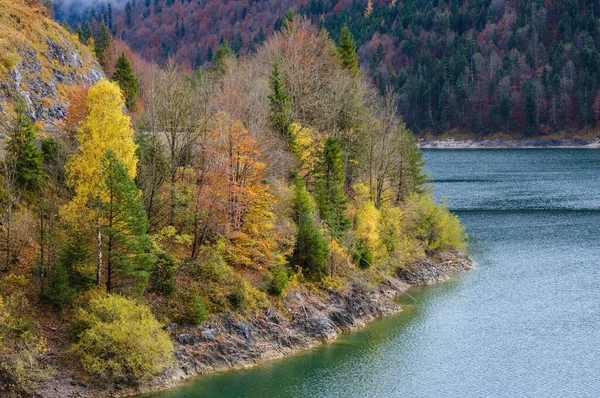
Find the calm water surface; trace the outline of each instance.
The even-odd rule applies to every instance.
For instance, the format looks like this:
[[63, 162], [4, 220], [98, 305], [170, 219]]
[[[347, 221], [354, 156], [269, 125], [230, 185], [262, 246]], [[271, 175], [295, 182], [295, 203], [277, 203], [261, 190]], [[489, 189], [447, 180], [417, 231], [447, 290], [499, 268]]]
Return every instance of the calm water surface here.
[[465, 273], [446, 283], [410, 290], [419, 302], [415, 305], [408, 301], [402, 314], [375, 322], [363, 331], [341, 337], [336, 343], [298, 354], [251, 369], [198, 377], [177, 389], [150, 396], [155, 398], [228, 397], [595, 397], [600, 397], [600, 150], [530, 149], [526, 150], [428, 150], [425, 154], [428, 170], [436, 184], [435, 195], [441, 200], [445, 198], [467, 227], [471, 242], [470, 254], [477, 264], [474, 271]]

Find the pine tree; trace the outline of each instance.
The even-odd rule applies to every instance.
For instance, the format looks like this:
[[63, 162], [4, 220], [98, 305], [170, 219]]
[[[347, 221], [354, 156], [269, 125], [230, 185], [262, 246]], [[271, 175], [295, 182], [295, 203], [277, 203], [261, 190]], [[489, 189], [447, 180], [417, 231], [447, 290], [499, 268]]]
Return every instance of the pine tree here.
[[537, 113], [537, 102], [536, 97], [535, 88], [534, 84], [530, 81], [525, 84], [525, 111], [526, 117], [528, 124], [528, 132], [533, 135], [537, 134], [539, 130], [539, 121]]
[[228, 40], [223, 40], [217, 49], [212, 57], [212, 63], [211, 70], [219, 74], [220, 75], [224, 75], [227, 71], [227, 60], [235, 57], [234, 56], [233, 52], [227, 41]]
[[356, 52], [356, 44], [346, 23], [341, 29], [340, 38], [337, 44], [338, 55], [339, 54], [342, 61], [342, 68], [346, 69], [350, 71], [353, 77], [357, 76], [359, 71], [358, 56]]
[[35, 192], [40, 188], [43, 178], [42, 168], [43, 158], [42, 152], [33, 144], [37, 136], [37, 130], [33, 125], [31, 119], [27, 114], [25, 105], [22, 101], [18, 101], [15, 106], [16, 117], [12, 127], [9, 131], [6, 140], [6, 149], [7, 153], [5, 161], [12, 165], [15, 175], [15, 181], [18, 187], [27, 192]]
[[327, 273], [327, 259], [329, 252], [327, 242], [320, 229], [316, 226], [313, 214], [314, 212], [310, 197], [302, 180], [298, 179], [295, 185], [295, 193], [293, 205], [293, 217], [298, 226], [298, 233], [294, 250], [292, 255], [291, 262], [298, 268], [302, 269], [303, 273], [309, 278], [315, 280], [321, 280]]
[[96, 56], [100, 64], [104, 67], [106, 67], [105, 52], [105, 50], [109, 48], [112, 42], [112, 38], [109, 30], [107, 26], [102, 22], [99, 29], [97, 37], [95, 39], [95, 48], [94, 48]]
[[108, 149], [102, 161], [102, 173], [105, 177], [105, 194], [101, 199], [100, 212], [103, 225], [102, 228], [107, 247], [106, 288], [109, 293], [115, 289], [126, 292], [132, 288], [139, 293], [143, 292], [147, 282], [151, 263], [151, 258], [149, 254], [150, 244], [149, 236], [146, 234], [148, 223], [141, 199], [141, 193], [130, 176], [124, 164], [118, 160], [114, 152]]
[[118, 83], [124, 94], [125, 98], [125, 104], [130, 111], [134, 111], [138, 96], [138, 81], [128, 59], [123, 52], [116, 64], [116, 70], [112, 78], [116, 82]]
[[292, 145], [290, 134], [291, 112], [291, 102], [289, 93], [285, 87], [283, 74], [281, 70], [280, 62], [277, 58], [273, 64], [271, 75], [269, 79], [269, 86], [271, 90], [271, 93], [268, 97], [270, 105], [270, 116], [269, 116], [271, 128], [281, 134], [281, 136], [288, 140], [289, 144]]
[[350, 221], [345, 214], [347, 199], [343, 188], [345, 180], [345, 167], [342, 147], [338, 139], [329, 137], [326, 141], [317, 170], [316, 180], [315, 197], [318, 207], [321, 219], [325, 221], [334, 234], [338, 235], [344, 232], [350, 224]]

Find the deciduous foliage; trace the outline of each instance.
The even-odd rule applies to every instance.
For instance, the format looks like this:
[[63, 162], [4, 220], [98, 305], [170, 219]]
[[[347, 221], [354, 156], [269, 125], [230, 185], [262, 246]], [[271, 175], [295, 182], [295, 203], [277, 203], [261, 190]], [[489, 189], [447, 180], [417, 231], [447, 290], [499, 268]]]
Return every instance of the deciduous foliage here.
[[76, 342], [72, 347], [72, 351], [86, 371], [98, 377], [122, 382], [143, 379], [156, 374], [172, 363], [172, 344], [167, 333], [162, 330], [162, 326], [154, 317], [146, 307], [122, 296], [116, 295], [108, 295], [104, 297], [93, 298], [85, 309], [80, 309], [74, 322], [73, 330], [76, 336]]
[[[135, 177], [137, 160], [136, 153], [136, 146], [133, 139], [133, 131], [129, 117], [123, 113], [125, 102], [119, 86], [115, 83], [104, 80], [89, 89], [86, 101], [87, 109], [87, 116], [80, 129], [77, 139], [80, 144], [78, 152], [71, 157], [66, 165], [68, 184], [75, 190], [75, 196], [69, 206], [74, 206], [78, 208], [86, 208], [90, 202], [103, 195], [106, 191], [103, 191], [102, 160], [108, 150], [112, 151], [116, 159], [122, 162], [128, 174], [131, 178]], [[64, 214], [76, 215], [79, 211], [68, 208]]]
[[92, 222], [96, 224], [97, 246], [97, 265], [96, 280], [97, 284], [101, 284], [101, 273], [103, 265], [103, 252], [101, 218], [102, 203], [106, 203], [108, 195], [108, 189], [103, 171], [102, 163], [107, 151], [111, 151], [116, 159], [120, 161], [131, 179], [135, 177], [137, 158], [130, 118], [123, 113], [125, 102], [119, 86], [115, 83], [104, 80], [89, 89], [87, 99], [87, 116], [77, 137], [80, 144], [78, 152], [70, 157], [66, 166], [68, 184], [76, 192], [73, 198], [62, 210], [62, 218], [75, 224], [81, 230], [85, 229]]

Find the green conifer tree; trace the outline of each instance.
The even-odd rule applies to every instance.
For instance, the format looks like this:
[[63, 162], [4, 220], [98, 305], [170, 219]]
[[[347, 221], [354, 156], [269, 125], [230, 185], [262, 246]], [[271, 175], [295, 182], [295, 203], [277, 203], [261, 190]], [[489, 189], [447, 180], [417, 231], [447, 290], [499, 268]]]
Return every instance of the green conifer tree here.
[[217, 49], [212, 57], [212, 63], [211, 70], [215, 72], [220, 75], [224, 75], [227, 71], [227, 60], [235, 57], [233, 52], [227, 40], [223, 40]]
[[349, 70], [353, 77], [357, 76], [359, 71], [358, 56], [356, 50], [356, 45], [352, 35], [346, 23], [341, 30], [340, 34], [340, 38], [337, 44], [338, 53], [341, 59], [343, 68]]
[[291, 144], [289, 141], [291, 139], [289, 129], [291, 121], [291, 102], [289, 93], [285, 87], [283, 74], [281, 70], [280, 60], [276, 59], [272, 67], [272, 71], [269, 80], [269, 86], [271, 90], [271, 93], [268, 97], [270, 105], [270, 120], [271, 128], [279, 133]]
[[347, 203], [347, 199], [343, 188], [345, 180], [345, 170], [344, 157], [341, 144], [337, 138], [329, 137], [326, 141], [317, 170], [316, 180], [315, 197], [318, 207], [321, 219], [325, 221], [334, 234], [338, 235], [344, 232], [350, 224], [350, 221], [345, 214]]
[[108, 28], [104, 22], [102, 22], [99, 28], [97, 36], [95, 39], [95, 48], [94, 48], [96, 56], [100, 64], [104, 67], [106, 67], [105, 60], [105, 55], [104, 53], [106, 49], [110, 47], [112, 41], [112, 37]]
[[116, 70], [112, 78], [116, 82], [118, 83], [124, 94], [127, 108], [131, 111], [134, 111], [138, 96], [138, 81], [128, 59], [123, 52], [116, 64]]
[[141, 193], [128, 173], [124, 165], [118, 160], [113, 152], [108, 150], [103, 160], [102, 166], [106, 187], [106, 196], [101, 199], [101, 212], [103, 223], [103, 233], [107, 238], [107, 256], [106, 287], [108, 292], [115, 290], [141, 293], [146, 286], [151, 265], [152, 258], [149, 253], [150, 241], [147, 233], [148, 223], [141, 199]]
[[18, 187], [27, 192], [36, 192], [40, 187], [43, 181], [42, 165], [43, 161], [43, 155], [40, 149], [35, 146], [34, 142], [37, 137], [37, 130], [34, 126], [30, 118], [27, 114], [25, 105], [22, 101], [18, 101], [15, 107], [16, 116], [13, 124], [6, 137], [6, 156], [5, 161], [14, 172], [15, 182]]
[[302, 270], [304, 275], [313, 280], [321, 280], [327, 273], [326, 263], [329, 252], [327, 242], [319, 227], [315, 225], [314, 215], [314, 211], [310, 196], [302, 179], [297, 179], [295, 186], [295, 193], [293, 205], [293, 217], [298, 226], [298, 233], [291, 261], [293, 265]]

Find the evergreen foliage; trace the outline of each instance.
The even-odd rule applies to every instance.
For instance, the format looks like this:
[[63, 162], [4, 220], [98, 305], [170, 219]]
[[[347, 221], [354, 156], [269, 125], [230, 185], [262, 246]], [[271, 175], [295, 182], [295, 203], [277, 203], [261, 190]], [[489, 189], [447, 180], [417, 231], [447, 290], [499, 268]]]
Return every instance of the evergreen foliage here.
[[270, 95], [268, 96], [270, 108], [270, 115], [269, 115], [271, 127], [274, 131], [278, 132], [283, 137], [288, 140], [288, 143], [292, 144], [290, 132], [291, 114], [291, 102], [289, 93], [286, 89], [283, 74], [282, 74], [280, 61], [276, 59], [273, 64], [271, 74], [269, 78], [269, 87], [271, 91]]
[[346, 176], [345, 169], [344, 157], [341, 145], [338, 139], [329, 136], [326, 141], [321, 156], [317, 170], [315, 194], [315, 198], [321, 218], [333, 232], [337, 236], [344, 232], [350, 226], [350, 221], [345, 214], [348, 200], [347, 200], [344, 189], [344, 184]]
[[44, 296], [58, 311], [62, 311], [66, 307], [70, 306], [73, 302], [73, 299], [76, 292], [71, 286], [69, 274], [63, 264], [58, 263], [51, 272], [47, 287], [45, 289]]
[[103, 221], [103, 232], [107, 239], [107, 278], [106, 283], [107, 291], [111, 292], [114, 288], [125, 291], [134, 285], [136, 290], [141, 293], [144, 289], [148, 279], [152, 258], [149, 253], [150, 241], [147, 232], [148, 224], [145, 211], [141, 202], [141, 194], [125, 167], [116, 157], [112, 151], [108, 150], [103, 160], [102, 166], [106, 187], [106, 195], [101, 197], [100, 216]]
[[315, 223], [312, 205], [310, 201], [310, 196], [303, 182], [300, 180], [295, 183], [295, 194], [293, 204], [293, 210], [294, 218], [298, 225], [298, 233], [291, 261], [296, 267], [302, 269], [304, 275], [313, 280], [319, 280], [327, 275], [327, 259], [329, 251], [327, 242], [320, 229]]
[[341, 30], [340, 35], [339, 41], [337, 43], [337, 49], [341, 59], [342, 63], [342, 68], [349, 70], [353, 77], [357, 77], [359, 70], [358, 56], [356, 52], [356, 45], [353, 37], [349, 29], [347, 24], [344, 24]]
[[220, 75], [224, 75], [227, 70], [227, 60], [235, 57], [235, 56], [227, 40], [223, 40], [220, 44], [217, 49], [212, 56], [212, 63], [211, 70]]
[[112, 78], [113, 80], [117, 82], [124, 93], [126, 107], [131, 111], [135, 110], [135, 106], [138, 98], [138, 81], [125, 54], [121, 54], [116, 64], [116, 70]]
[[176, 291], [175, 276], [175, 263], [173, 258], [167, 253], [162, 251], [157, 254], [150, 276], [150, 291], [165, 296], [170, 296]]
[[15, 106], [15, 110], [16, 116], [6, 138], [6, 163], [9, 168], [13, 170], [15, 181], [19, 188], [27, 192], [34, 192], [39, 189], [43, 181], [42, 165], [43, 161], [43, 157], [42, 152], [33, 144], [37, 136], [37, 130], [33, 125], [31, 119], [27, 114], [25, 105], [22, 101], [18, 101]]
[[106, 56], [105, 52], [110, 46], [112, 42], [112, 37], [110, 33], [109, 29], [106, 24], [102, 22], [95, 37], [94, 44], [94, 51], [97, 57], [99, 62], [102, 66], [106, 68]]

